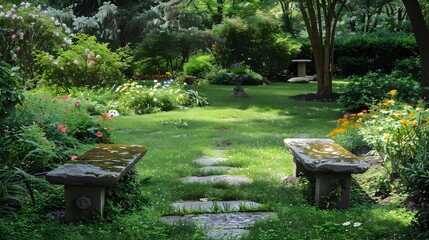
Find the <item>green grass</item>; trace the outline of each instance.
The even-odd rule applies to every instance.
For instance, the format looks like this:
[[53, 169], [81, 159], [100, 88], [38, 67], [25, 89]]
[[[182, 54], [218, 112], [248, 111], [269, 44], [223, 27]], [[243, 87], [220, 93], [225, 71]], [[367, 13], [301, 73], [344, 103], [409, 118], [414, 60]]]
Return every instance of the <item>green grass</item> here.
[[[343, 116], [343, 108], [336, 102], [311, 102], [291, 100], [289, 96], [316, 92], [316, 84], [294, 84], [276, 83], [271, 85], [245, 87], [248, 98], [232, 98], [228, 96], [233, 86], [218, 86], [204, 85], [198, 90], [209, 98], [210, 106], [203, 108], [192, 108], [171, 112], [167, 112], [138, 116], [122, 116], [113, 119], [113, 142], [118, 143], [147, 145], [149, 150], [146, 155], [137, 165], [138, 172], [145, 177], [152, 177], [143, 190], [150, 203], [144, 210], [123, 216], [110, 222], [103, 222], [99, 224], [63, 224], [56, 221], [40, 220], [30, 212], [15, 223], [0, 223], [0, 230], [10, 231], [0, 235], [10, 239], [71, 239], [205, 239], [204, 234], [193, 226], [169, 226], [159, 221], [159, 217], [171, 213], [171, 204], [176, 201], [206, 198], [220, 200], [247, 200], [259, 202], [267, 209], [276, 210], [278, 217], [256, 224], [247, 239], [406, 239], [411, 230], [410, 223], [412, 214], [398, 204], [390, 204], [380, 205], [366, 201], [364, 196], [353, 191], [352, 208], [345, 210], [321, 210], [314, 207], [298, 188], [282, 183], [281, 178], [292, 174], [292, 157], [284, 147], [283, 139], [289, 137], [328, 137], [328, 132], [335, 127], [337, 118]], [[220, 184], [183, 184], [179, 178], [200, 174], [193, 160], [202, 156], [223, 157], [229, 158], [224, 164], [241, 168], [232, 171], [233, 174], [246, 176], [252, 179], [254, 183], [235, 186]], [[161, 124], [166, 123], [187, 122], [188, 126], [179, 127], [175, 124]], [[339, 81], [334, 83], [337, 91], [345, 85]], [[24, 232], [20, 235], [12, 232], [22, 228]], [[362, 223], [361, 227], [352, 227], [354, 222]], [[352, 221], [351, 226], [342, 226], [346, 221]]]

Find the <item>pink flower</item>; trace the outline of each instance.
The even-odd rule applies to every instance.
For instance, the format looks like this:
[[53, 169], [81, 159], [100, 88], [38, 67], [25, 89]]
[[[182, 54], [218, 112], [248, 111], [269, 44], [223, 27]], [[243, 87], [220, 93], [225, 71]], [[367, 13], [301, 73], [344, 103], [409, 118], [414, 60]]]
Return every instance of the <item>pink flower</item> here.
[[95, 63], [95, 62], [91, 60], [88, 64], [89, 67], [93, 66]]
[[7, 133], [5, 134], [9, 133], [9, 130], [8, 129], [4, 129], [4, 133]]
[[74, 104], [76, 107], [80, 105], [81, 102], [79, 101], [75, 101]]
[[79, 156], [73, 155], [71, 158], [72, 161], [75, 161], [78, 157]]
[[87, 56], [88, 59], [90, 59], [94, 57], [94, 54], [93, 53], [89, 53]]
[[67, 131], [67, 126], [63, 125], [59, 125], [57, 128], [58, 130], [64, 133]]
[[64, 101], [67, 101], [69, 97], [70, 96], [66, 95], [63, 97]]
[[14, 34], [10, 37], [13, 39], [15, 39], [17, 37], [16, 34]]
[[16, 13], [16, 11], [13, 7], [10, 11], [12, 13]]
[[73, 63], [77, 65], [79, 62], [76, 58], [73, 62]]
[[19, 35], [20, 40], [23, 40], [24, 38], [24, 33], [22, 32], [20, 32]]
[[103, 135], [103, 133], [99, 131], [98, 130], [97, 135], [100, 139]]

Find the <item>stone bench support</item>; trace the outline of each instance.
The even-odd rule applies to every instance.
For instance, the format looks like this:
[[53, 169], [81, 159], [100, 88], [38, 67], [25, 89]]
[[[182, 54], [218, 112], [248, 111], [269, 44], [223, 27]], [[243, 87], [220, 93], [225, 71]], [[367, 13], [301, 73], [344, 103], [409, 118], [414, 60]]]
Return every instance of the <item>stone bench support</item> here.
[[65, 216], [64, 220], [67, 222], [74, 222], [89, 216], [95, 211], [99, 212], [101, 217], [103, 217], [105, 202], [105, 194], [106, 188], [113, 187], [119, 180], [122, 176], [132, 169], [137, 162], [143, 157], [147, 150], [146, 146], [111, 144], [100, 144], [87, 152], [82, 156], [70, 163], [65, 164], [49, 172], [45, 177], [51, 184], [65, 185]]
[[[293, 161], [293, 176], [297, 177], [302, 173], [308, 175], [315, 176], [315, 201], [317, 206], [321, 208], [340, 208], [342, 209], [350, 207], [351, 187], [351, 174], [362, 173], [366, 171], [369, 167], [369, 163], [356, 156], [340, 146], [333, 141], [328, 139], [285, 139], [284, 141], [286, 146], [294, 156]], [[333, 195], [333, 191], [340, 191], [339, 197]]]

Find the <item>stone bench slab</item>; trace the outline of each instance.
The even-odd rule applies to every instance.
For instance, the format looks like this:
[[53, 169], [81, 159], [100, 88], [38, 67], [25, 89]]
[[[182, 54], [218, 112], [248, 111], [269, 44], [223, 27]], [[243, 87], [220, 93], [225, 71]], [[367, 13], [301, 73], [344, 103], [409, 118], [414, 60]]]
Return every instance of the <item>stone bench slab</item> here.
[[83, 156], [79, 157], [74, 161], [63, 165], [49, 172], [46, 176], [46, 180], [53, 184], [68, 185], [79, 185], [102, 186], [106, 186], [106, 187], [115, 185], [121, 177], [133, 167], [145, 154], [147, 150], [146, 146], [132, 145], [110, 144], [100, 144], [85, 153]]
[[370, 164], [340, 146], [333, 141], [328, 139], [298, 139], [293, 138], [289, 139], [284, 139], [284, 143], [292, 153], [296, 159], [295, 160], [301, 163], [305, 170], [316, 173], [328, 172], [349, 173], [364, 173], [370, 166]]

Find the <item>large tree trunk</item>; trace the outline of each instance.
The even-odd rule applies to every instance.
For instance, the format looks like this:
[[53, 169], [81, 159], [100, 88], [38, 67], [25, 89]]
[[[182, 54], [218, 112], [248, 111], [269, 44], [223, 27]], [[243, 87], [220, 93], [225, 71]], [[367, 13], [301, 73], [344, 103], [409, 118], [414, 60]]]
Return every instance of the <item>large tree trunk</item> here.
[[[418, 0], [402, 0], [406, 9], [411, 22], [412, 27], [414, 32], [420, 57], [421, 67], [421, 82], [424, 87], [429, 87], [429, 30], [424, 18], [421, 7]], [[425, 90], [424, 95], [426, 101], [429, 100], [429, 92]]]
[[301, 0], [299, 5], [304, 21], [312, 46], [318, 83], [317, 94], [321, 96], [329, 96], [333, 94], [332, 84], [333, 72], [333, 53], [336, 28], [339, 16], [345, 4], [345, 1], [339, 0], [326, 1], [324, 0], [319, 1], [307, 0]]

